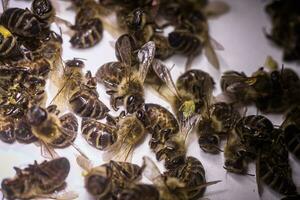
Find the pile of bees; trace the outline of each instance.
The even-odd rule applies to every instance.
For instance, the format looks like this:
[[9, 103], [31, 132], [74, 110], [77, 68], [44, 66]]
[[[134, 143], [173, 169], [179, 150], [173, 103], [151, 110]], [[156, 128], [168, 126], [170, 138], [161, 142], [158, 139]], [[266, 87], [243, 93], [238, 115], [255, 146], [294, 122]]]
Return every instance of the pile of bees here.
[[[226, 101], [219, 101], [213, 94], [215, 83], [210, 74], [198, 69], [189, 69], [194, 58], [203, 51], [213, 66], [219, 69], [219, 63], [214, 49], [223, 47], [209, 36], [207, 17], [220, 15], [228, 11], [228, 6], [220, 2], [211, 3], [205, 0], [177, 0], [173, 1], [161, 0], [140, 0], [136, 1], [120, 0], [71, 0], [72, 8], [76, 14], [75, 25], [58, 17], [53, 6], [49, 0], [33, 0], [31, 9], [7, 8], [8, 1], [4, 1], [0, 22], [0, 138], [4, 143], [39, 143], [43, 157], [50, 159], [39, 164], [37, 162], [23, 169], [15, 168], [16, 173], [15, 177], [2, 180], [1, 191], [6, 199], [50, 198], [55, 199], [72, 199], [78, 196], [73, 192], [57, 193], [65, 188], [70, 166], [68, 159], [59, 156], [54, 149], [72, 146], [80, 153], [76, 161], [85, 170], [84, 177], [86, 190], [96, 199], [127, 200], [145, 199], [150, 200], [195, 200], [202, 197], [206, 187], [218, 183], [219, 181], [207, 181], [202, 163], [196, 158], [187, 155], [186, 140], [190, 132], [194, 130], [198, 136], [199, 147], [206, 153], [216, 154], [221, 152], [220, 142], [223, 138], [227, 140], [224, 150], [225, 163], [224, 168], [229, 172], [247, 175], [249, 162], [256, 162], [256, 176], [259, 194], [263, 182], [288, 199], [299, 198], [293, 179], [288, 157], [289, 151], [300, 160], [300, 81], [297, 73], [287, 68], [268, 70], [261, 68], [248, 77], [244, 72], [228, 71], [221, 76], [222, 95]], [[71, 35], [70, 43], [75, 48], [83, 49], [95, 46], [102, 38], [103, 28], [112, 32], [119, 31], [120, 35], [115, 44], [116, 60], [101, 65], [94, 76], [90, 71], [84, 72], [84, 62], [80, 59], [62, 60], [62, 36], [49, 29], [52, 23], [62, 24], [68, 28]], [[99, 166], [93, 166], [87, 156], [73, 143], [79, 130], [79, 124], [77, 117], [81, 118], [81, 134], [88, 144], [104, 152], [103, 158], [108, 162]], [[151, 136], [149, 146], [158, 161], [163, 161], [166, 171], [162, 173], [149, 157], [144, 156], [142, 167], [131, 163], [132, 155], [136, 146], [142, 143], [148, 132]], [[169, 68], [162, 62], [174, 54], [187, 55], [186, 71], [174, 82]], [[280, 126], [275, 125], [263, 115], [246, 115], [245, 106], [255, 104], [257, 109], [263, 113], [276, 113], [285, 114], [286, 118]], [[172, 112], [160, 105], [144, 101], [144, 86], [152, 87], [158, 94], [172, 105]], [[115, 111], [124, 109], [118, 116], [114, 116], [109, 108], [99, 98], [96, 84], [103, 84], [110, 99], [110, 106]], [[46, 105], [46, 79], [59, 88], [49, 105]], [[109, 26], [105, 17], [116, 12], [118, 27]], [[167, 35], [163, 32], [167, 26], [173, 26], [174, 30]], [[143, 175], [153, 182], [147, 185], [141, 181]], [[73, 111], [61, 115], [67, 110]]]

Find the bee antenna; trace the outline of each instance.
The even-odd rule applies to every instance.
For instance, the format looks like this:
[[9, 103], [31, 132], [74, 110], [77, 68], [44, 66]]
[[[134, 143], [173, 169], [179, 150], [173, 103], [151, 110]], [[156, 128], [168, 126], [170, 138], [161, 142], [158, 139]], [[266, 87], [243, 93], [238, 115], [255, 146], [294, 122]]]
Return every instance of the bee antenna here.
[[244, 174], [250, 176], [254, 177], [255, 175], [254, 174], [246, 173]]
[[86, 154], [82, 152], [82, 150], [72, 142], [71, 144], [75, 150], [76, 150], [85, 158], [89, 160], [90, 160]]

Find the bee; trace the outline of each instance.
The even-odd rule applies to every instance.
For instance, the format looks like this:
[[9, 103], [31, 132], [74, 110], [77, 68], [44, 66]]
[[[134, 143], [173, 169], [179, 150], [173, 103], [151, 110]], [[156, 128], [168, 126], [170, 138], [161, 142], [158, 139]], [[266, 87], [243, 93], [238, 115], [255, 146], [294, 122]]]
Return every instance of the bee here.
[[83, 118], [82, 120], [81, 131], [83, 136], [89, 144], [98, 149], [103, 150], [107, 149], [110, 146], [115, 143], [117, 139], [117, 134], [116, 136], [117, 130], [116, 131], [115, 128], [108, 125], [104, 123], [98, 122], [97, 120], [90, 118]]
[[259, 152], [256, 165], [256, 173], [259, 196], [262, 194], [262, 190], [260, 182], [263, 182], [270, 187], [281, 194], [286, 195], [292, 195], [296, 194], [296, 187], [293, 181], [291, 168], [289, 164], [288, 154], [288, 150], [285, 144], [283, 134], [280, 129], [274, 129], [273, 134], [272, 141], [271, 145], [267, 145], [265, 149]]
[[[139, 66], [137, 71], [132, 65], [132, 49], [130, 40], [126, 35], [121, 38], [120, 45], [116, 49], [117, 53], [115, 54], [120, 55], [121, 61], [116, 63], [107, 63], [101, 66], [98, 70], [96, 74], [97, 81], [104, 84], [109, 90], [107, 92], [111, 97], [111, 105], [114, 110], [118, 110], [118, 104], [123, 103], [125, 108], [128, 113], [132, 113], [139, 109], [144, 103], [144, 92], [143, 85], [149, 68], [153, 60], [155, 52], [155, 46], [153, 42], [148, 42], [144, 45], [138, 51]], [[119, 67], [111, 67], [119, 65]]]
[[2, 141], [6, 143], [13, 143], [16, 139], [16, 137], [14, 131], [14, 123], [13, 119], [6, 117], [1, 116], [0, 123], [0, 137], [1, 141]]
[[11, 58], [19, 54], [20, 53], [19, 46], [18, 41], [17, 43], [17, 38], [7, 29], [4, 26], [0, 25], [0, 57], [3, 58]]
[[291, 109], [286, 116], [286, 118], [282, 124], [281, 127], [283, 129], [284, 133], [284, 137], [285, 143], [289, 151], [293, 153], [299, 160], [300, 158], [299, 146], [300, 144], [299, 140], [300, 138], [300, 125], [299, 116], [300, 112], [299, 107], [294, 107], [296, 108]]
[[105, 160], [109, 160], [113, 158], [114, 160], [123, 161], [131, 160], [134, 149], [138, 144], [142, 142], [146, 135], [146, 129], [144, 126], [144, 122], [146, 117], [145, 115], [145, 111], [141, 109], [132, 114], [125, 115], [124, 111], [120, 113], [120, 116], [115, 118], [108, 116], [107, 119], [109, 123], [116, 131], [115, 135], [118, 137], [115, 143], [108, 147], [107, 151], [105, 151], [103, 156]]
[[16, 173], [15, 177], [2, 180], [1, 185], [1, 190], [5, 198], [10, 199], [20, 199], [43, 198], [47, 198], [70, 197], [67, 193], [58, 195], [59, 194], [51, 194], [55, 192], [63, 190], [66, 185], [65, 181], [69, 173], [70, 169], [70, 164], [67, 158], [63, 157], [48, 161], [44, 161], [39, 164], [35, 161], [34, 164], [30, 165], [23, 169], [18, 168], [14, 166]]
[[190, 167], [196, 164], [195, 166], [197, 170], [195, 172], [196, 175], [193, 180], [197, 180], [196, 184], [187, 180], [185, 178], [186, 174], [188, 176], [190, 168], [183, 169], [185, 174], [182, 174], [182, 177], [174, 177], [170, 176], [162, 175], [157, 167], [153, 161], [147, 157], [143, 157], [144, 164], [143, 162], [144, 169], [143, 174], [150, 180], [151, 180], [156, 187], [159, 191], [160, 197], [162, 199], [170, 200], [189, 199], [197, 199], [197, 197], [201, 192], [197, 195], [197, 191], [203, 191], [203, 188], [217, 183], [220, 181], [205, 182], [199, 183], [198, 181], [200, 180], [198, 174], [201, 170], [197, 164], [189, 158], [189, 164], [186, 166]]
[[115, 200], [138, 200], [142, 198], [142, 199], [149, 200], [159, 200], [160, 198], [159, 192], [155, 186], [150, 184], [131, 184], [128, 188], [124, 189], [120, 189], [120, 191], [114, 193], [117, 193], [113, 195]]
[[232, 104], [228, 104], [223, 102], [217, 102], [208, 107], [207, 113], [203, 113], [201, 116], [201, 120], [199, 121], [197, 134], [199, 135], [198, 143], [200, 147], [203, 151], [215, 154], [221, 151], [218, 146], [220, 142], [221, 137], [225, 135], [232, 130], [237, 122], [241, 117], [238, 111], [234, 109]]
[[86, 172], [84, 179], [85, 179], [85, 186], [88, 192], [92, 195], [98, 198], [103, 198], [105, 199], [111, 197], [117, 190], [122, 189], [122, 190], [126, 188], [130, 185], [136, 183], [141, 179], [142, 171], [143, 169], [137, 165], [131, 163], [125, 162], [117, 162], [112, 160], [109, 162], [99, 166], [93, 167], [90, 161], [82, 157], [77, 157], [77, 162]]
[[[205, 172], [204, 168], [202, 164], [197, 158], [189, 156], [188, 158], [187, 156], [185, 163], [177, 168], [172, 169], [165, 172], [164, 175], [170, 177], [175, 177], [179, 179], [180, 181], [184, 183], [186, 188], [195, 188], [200, 185], [204, 183], [206, 183]], [[186, 199], [199, 199], [203, 194], [205, 190], [205, 188], [199, 188], [201, 189], [190, 190], [187, 194], [188, 198]]]
[[145, 108], [146, 116], [147, 120], [145, 120], [145, 125], [147, 129], [152, 135], [150, 142], [149, 141], [150, 148], [155, 149], [160, 143], [164, 143], [173, 135], [178, 133], [179, 131], [179, 125], [176, 118], [175, 117], [172, 113], [165, 108], [157, 104], [146, 103], [144, 107]]
[[78, 59], [71, 60], [65, 61], [65, 68], [61, 78], [56, 77], [57, 82], [56, 83], [60, 88], [58, 92], [52, 100], [51, 103], [57, 104], [63, 108], [65, 101], [69, 101], [69, 106], [74, 112], [82, 117], [90, 117], [98, 119], [103, 119], [109, 111], [107, 107], [103, 102], [99, 100], [99, 95], [96, 89], [96, 82], [90, 71], [87, 72], [84, 77], [82, 70], [84, 66], [84, 62]]
[[54, 105], [47, 107], [47, 110], [43, 108], [38, 106], [31, 106], [26, 114], [27, 123], [30, 125], [32, 133], [38, 139], [41, 144], [42, 156], [47, 157], [57, 157], [56, 152], [51, 148], [65, 148], [72, 145], [77, 135], [78, 125], [77, 119], [72, 113], [67, 113], [59, 117], [57, 116], [59, 112]]
[[242, 143], [247, 145], [248, 146], [257, 150], [258, 149], [265, 144], [267, 144], [271, 142], [271, 136], [272, 132], [274, 129], [274, 127], [271, 121], [265, 117], [261, 115], [248, 115], [250, 116], [243, 117], [236, 123], [235, 130], [238, 135], [240, 138]]

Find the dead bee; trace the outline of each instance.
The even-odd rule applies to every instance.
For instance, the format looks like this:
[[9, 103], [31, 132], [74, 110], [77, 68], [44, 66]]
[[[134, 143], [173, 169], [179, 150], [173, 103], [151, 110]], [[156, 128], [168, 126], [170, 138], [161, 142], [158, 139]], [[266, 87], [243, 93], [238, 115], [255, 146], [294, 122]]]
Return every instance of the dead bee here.
[[126, 162], [121, 162], [111, 161], [102, 165], [94, 167], [92, 166], [91, 162], [83, 157], [77, 157], [77, 161], [80, 166], [86, 171], [85, 178], [85, 186], [88, 192], [94, 196], [98, 198], [108, 198], [112, 196], [118, 189], [125, 189], [130, 185], [138, 182], [141, 178], [142, 171], [143, 169], [137, 165]]
[[[202, 170], [196, 172], [197, 177], [192, 177], [198, 179], [195, 186], [193, 183], [186, 180], [184, 176], [190, 173], [184, 170], [182, 177], [177, 177], [162, 175], [160, 171], [152, 160], [147, 157], [143, 157], [144, 163], [143, 162], [144, 169], [143, 174], [150, 180], [151, 180], [156, 187], [159, 191], [160, 197], [162, 199], [170, 200], [189, 199], [198, 199], [195, 197], [202, 195], [201, 192], [197, 194], [197, 191], [203, 191], [203, 188], [217, 183], [220, 181], [207, 182], [205, 181], [200, 183], [198, 182], [201, 178], [199, 180], [198, 173]], [[187, 166], [195, 165], [190, 162]], [[199, 168], [198, 163], [194, 166]]]
[[285, 121], [282, 123], [281, 128], [283, 129], [284, 133], [284, 137], [285, 143], [289, 151], [293, 153], [299, 160], [300, 158], [300, 153], [299, 149], [300, 141], [300, 125], [299, 116], [300, 112], [299, 107], [294, 107], [296, 108], [291, 109], [287, 115]]
[[[57, 104], [63, 108], [65, 104], [65, 100], [69, 102], [69, 106], [74, 112], [82, 117], [90, 117], [98, 119], [103, 119], [109, 111], [107, 107], [103, 102], [99, 100], [99, 95], [96, 89], [96, 81], [89, 70], [84, 77], [82, 70], [84, 66], [84, 62], [78, 59], [73, 58], [75, 59], [66, 61], [65, 66], [64, 72], [61, 77], [56, 83], [60, 88], [58, 92], [52, 100], [51, 103]], [[56, 76], [56, 81], [58, 78]]]
[[207, 112], [201, 115], [201, 120], [199, 121], [197, 133], [199, 136], [198, 142], [201, 149], [206, 152], [212, 153], [216, 153], [220, 152], [219, 146], [221, 137], [223, 137], [234, 128], [236, 123], [240, 118], [239, 112], [234, 109], [233, 105], [222, 102], [218, 102], [211, 105], [207, 106], [208, 108]]
[[52, 105], [47, 108], [46, 110], [38, 106], [32, 106], [28, 111], [26, 115], [27, 123], [30, 125], [32, 133], [38, 139], [41, 144], [42, 155], [45, 157], [57, 157], [56, 152], [51, 148], [64, 148], [73, 145], [73, 141], [74, 141], [77, 135], [78, 127], [78, 123], [76, 118], [73, 114], [69, 113], [65, 114], [60, 117], [56, 116], [60, 113], [56, 108], [56, 106]]
[[[35, 160], [34, 164], [22, 169], [15, 167], [16, 175], [14, 178], [9, 178], [2, 180], [1, 186], [1, 190], [5, 198], [10, 199], [20, 199], [43, 198], [59, 198], [57, 197], [66, 198], [70, 198], [70, 193], [60, 194], [51, 194], [55, 192], [63, 190], [67, 186], [65, 181], [69, 173], [70, 169], [70, 164], [67, 158], [62, 157], [49, 161], [45, 161], [39, 164]], [[74, 200], [74, 195], [77, 196], [77, 194], [73, 193], [73, 198]]]
[[288, 150], [285, 144], [283, 134], [280, 129], [274, 129], [272, 136], [272, 141], [271, 145], [267, 145], [263, 150], [259, 152], [256, 164], [256, 173], [259, 196], [262, 194], [262, 189], [259, 181], [265, 182], [264, 183], [272, 188], [281, 194], [288, 195], [292, 195], [297, 194], [295, 185], [292, 178], [292, 173], [291, 168], [289, 164], [288, 154]]
[[107, 149], [110, 146], [115, 143], [117, 139], [117, 134], [116, 136], [117, 130], [116, 131], [115, 128], [103, 123], [97, 121], [97, 120], [90, 118], [83, 118], [82, 120], [81, 131], [83, 136], [87, 141], [89, 144], [98, 149], [103, 150]]
[[145, 104], [145, 108], [146, 116], [147, 120], [145, 120], [145, 125], [147, 129], [152, 135], [151, 139], [149, 143], [150, 147], [151, 148], [155, 149], [160, 143], [164, 143], [173, 135], [178, 133], [179, 131], [179, 125], [174, 115], [169, 111], [165, 108], [157, 104], [153, 104], [149, 103]]
[[124, 161], [131, 160], [134, 149], [146, 136], [146, 129], [143, 123], [146, 117], [144, 111], [141, 109], [134, 113], [125, 116], [125, 111], [121, 112], [120, 116], [116, 118], [109, 116], [107, 118], [108, 122], [116, 131], [115, 135], [117, 135], [117, 139], [115, 143], [108, 147], [107, 151], [104, 152], [104, 159], [109, 160], [113, 158], [115, 160]]
[[196, 188], [193, 190], [191, 189], [187, 194], [188, 198], [186, 199], [199, 199], [203, 194], [205, 190], [205, 188], [196, 189], [197, 187], [198, 186], [204, 184], [202, 183], [206, 183], [205, 172], [204, 168], [202, 164], [197, 158], [189, 156], [188, 158], [187, 156], [185, 163], [177, 168], [170, 170], [167, 171], [163, 174], [168, 177], [173, 177], [177, 178], [182, 182], [184, 183], [186, 188]]
[[[117, 64], [112, 63], [108, 63], [101, 66], [96, 73], [97, 81], [103, 84], [111, 90], [106, 91], [111, 97], [111, 105], [116, 111], [118, 108], [117, 104], [121, 102], [123, 103], [128, 113], [132, 113], [139, 109], [144, 103], [144, 92], [143, 85], [149, 68], [152, 62], [155, 52], [155, 46], [153, 42], [149, 42], [142, 46], [142, 47], [138, 52], [139, 66], [137, 71], [132, 64], [132, 55], [131, 57], [132, 49], [129, 37], [124, 36], [121, 39], [120, 45], [116, 49], [117, 53], [122, 60]], [[113, 68], [112, 65], [121, 65], [117, 68]]]
[[14, 123], [13, 119], [6, 117], [1, 116], [0, 121], [0, 140], [6, 143], [13, 143], [16, 139], [16, 137], [14, 131]]

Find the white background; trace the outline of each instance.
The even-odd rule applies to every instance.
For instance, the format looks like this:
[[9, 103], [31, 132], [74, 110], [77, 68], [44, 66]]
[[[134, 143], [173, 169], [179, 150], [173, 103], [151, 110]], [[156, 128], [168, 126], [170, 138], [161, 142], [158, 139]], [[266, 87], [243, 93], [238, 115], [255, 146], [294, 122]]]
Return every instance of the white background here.
[[[259, 67], [263, 65], [266, 56], [270, 55], [281, 63], [282, 61], [282, 55], [281, 50], [273, 46], [265, 37], [263, 33], [263, 28], [270, 28], [270, 23], [264, 11], [265, 1], [257, 0], [224, 0], [230, 5], [231, 9], [229, 13], [218, 18], [209, 20], [210, 30], [211, 36], [224, 46], [225, 50], [217, 53], [221, 63], [221, 72], [217, 71], [208, 63], [205, 57], [199, 56], [194, 62], [193, 67], [209, 72], [214, 78], [216, 82], [216, 87], [215, 94], [220, 94], [219, 81], [221, 73], [230, 69], [243, 71], [249, 75]], [[207, 154], [201, 151], [198, 145], [196, 133], [192, 133], [188, 141], [188, 154], [197, 157], [204, 165], [206, 172], [207, 181], [222, 180], [222, 182], [208, 188], [204, 197], [217, 200], [234, 199], [254, 200], [259, 198], [257, 193], [255, 176], [243, 176], [227, 173], [223, 168], [223, 154], [213, 155]], [[40, 162], [44, 159], [40, 156], [40, 149], [33, 144], [29, 145], [24, 145], [16, 143], [11, 145], [0, 142], [0, 179], [14, 175], [13, 166], [24, 167], [36, 160]], [[116, 40], [104, 31], [104, 37], [101, 43], [93, 48], [85, 50], [75, 50], [70, 48], [69, 37], [64, 34], [64, 45], [63, 59], [71, 59], [75, 57], [87, 59], [85, 68], [95, 73], [99, 66], [107, 62], [115, 60], [114, 50], [111, 46], [110, 42]], [[71, 147], [63, 150], [57, 150], [59, 155], [68, 157], [72, 164], [70, 173], [67, 180], [68, 184], [67, 190], [77, 191], [79, 195], [79, 199], [90, 199], [83, 186], [83, 180], [82, 171], [75, 162], [76, 151]], [[87, 144], [80, 134], [79, 134], [75, 142], [91, 159], [95, 165], [102, 163], [102, 152], [95, 149]], [[150, 150], [148, 146], [149, 135], [142, 145], [136, 148], [133, 159], [134, 163], [141, 164], [143, 155], [151, 156], [154, 160], [154, 155]], [[75, 17], [73, 11], [65, 10], [69, 3], [65, 1], [59, 1], [53, 0], [57, 9], [58, 16], [73, 22]], [[185, 57], [175, 56], [166, 62], [169, 66], [176, 65], [172, 72], [175, 80], [184, 70]], [[300, 186], [300, 174], [299, 161], [295, 160], [293, 156], [290, 156], [294, 180], [297, 185]], [[146, 101], [161, 104], [170, 109], [170, 106], [154, 94], [147, 90], [146, 95]], [[273, 199], [280, 199], [279, 195], [265, 186], [262, 198], [266, 200]], [[101, 100], [108, 105], [109, 98], [102, 86], [98, 86]], [[28, 3], [21, 1], [11, 1], [10, 7], [31, 7]], [[282, 116], [278, 115], [272, 115], [271, 118], [274, 124], [280, 124], [282, 120]], [[284, 63], [286, 67], [290, 67], [296, 70], [300, 75], [300, 68], [294, 63]], [[254, 164], [250, 164], [250, 174], [255, 174], [255, 169]], [[249, 108], [248, 114], [255, 113], [257, 109]], [[158, 164], [162, 168], [162, 162]], [[50, 97], [55, 94], [49, 94]]]

